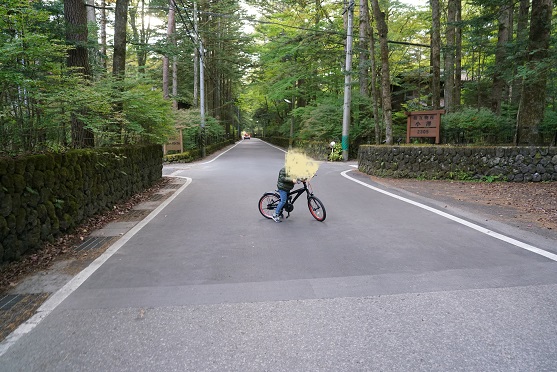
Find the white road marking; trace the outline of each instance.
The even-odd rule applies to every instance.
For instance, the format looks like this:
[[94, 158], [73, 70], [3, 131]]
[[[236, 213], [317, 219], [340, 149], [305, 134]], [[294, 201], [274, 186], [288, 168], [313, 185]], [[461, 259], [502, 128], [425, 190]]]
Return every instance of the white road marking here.
[[347, 170], [341, 173], [342, 176], [350, 180], [368, 188], [381, 193], [424, 209], [461, 224], [485, 234], [513, 245], [545, 257], [557, 262], [557, 255], [539, 248], [485, 228], [440, 210], [433, 208], [421, 203], [400, 196], [365, 183], [347, 175], [351, 170]]
[[213, 159], [206, 162], [200, 163], [202, 165], [211, 163], [216, 160], [221, 156], [223, 155], [237, 146], [241, 143], [243, 143], [240, 141], [235, 144], [235, 145], [231, 147], [214, 158]]
[[262, 142], [263, 142], [270, 146], [271, 147], [272, 147], [285, 153], [288, 151], [283, 149], [268, 142], [262, 140]]
[[186, 179], [186, 183], [179, 188], [176, 192], [163, 202], [147, 216], [124, 235], [86, 268], [73, 278], [60, 289], [48, 298], [32, 317], [23, 323], [8, 336], [0, 345], [0, 357], [16, 342], [24, 335], [32, 330], [59, 305], [84, 282], [105, 262], [115, 253], [139, 231], [156, 216], [173, 200], [192, 183], [192, 179], [188, 177], [178, 177]]

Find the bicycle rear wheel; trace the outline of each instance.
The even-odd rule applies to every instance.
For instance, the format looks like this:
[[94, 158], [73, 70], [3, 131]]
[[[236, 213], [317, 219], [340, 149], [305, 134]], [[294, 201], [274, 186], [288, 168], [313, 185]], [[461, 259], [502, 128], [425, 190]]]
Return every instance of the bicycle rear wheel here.
[[326, 217], [326, 212], [325, 208], [323, 204], [318, 198], [314, 196], [310, 196], [308, 199], [308, 204], [309, 210], [312, 215], [316, 220], [320, 221], [324, 221]]
[[269, 193], [264, 194], [260, 199], [258, 205], [260, 213], [267, 219], [271, 219], [275, 211], [277, 206], [280, 201], [280, 196], [276, 193]]

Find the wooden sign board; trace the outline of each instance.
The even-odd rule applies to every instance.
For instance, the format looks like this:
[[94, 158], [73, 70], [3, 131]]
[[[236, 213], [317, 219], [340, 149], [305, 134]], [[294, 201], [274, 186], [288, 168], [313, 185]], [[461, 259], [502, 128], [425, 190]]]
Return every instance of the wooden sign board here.
[[436, 145], [440, 143], [440, 130], [441, 114], [444, 114], [444, 110], [433, 110], [429, 111], [407, 112], [407, 139], [406, 143], [410, 143], [410, 138], [423, 137], [434, 137]]
[[163, 146], [164, 153], [165, 155], [170, 151], [176, 152], [180, 153], [183, 152], [183, 139], [182, 130], [180, 127], [177, 131], [176, 135], [173, 136], [169, 138], [167, 143]]

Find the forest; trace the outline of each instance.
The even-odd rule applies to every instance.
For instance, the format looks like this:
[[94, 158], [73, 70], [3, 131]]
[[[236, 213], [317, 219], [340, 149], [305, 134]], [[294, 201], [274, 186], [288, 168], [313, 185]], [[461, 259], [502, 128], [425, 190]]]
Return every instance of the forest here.
[[[431, 0], [418, 5], [396, 0], [167, 0], [0, 0], [0, 155], [64, 151], [68, 149], [144, 143], [165, 143], [178, 129], [182, 130], [189, 150], [227, 139], [240, 139], [243, 132], [259, 137], [286, 137], [300, 140], [342, 143], [343, 148], [363, 144], [396, 144], [406, 140], [407, 112], [442, 109], [442, 143], [456, 145], [557, 145], [557, 109], [555, 8], [552, 0]], [[428, 142], [429, 138], [417, 138], [414, 143]]]

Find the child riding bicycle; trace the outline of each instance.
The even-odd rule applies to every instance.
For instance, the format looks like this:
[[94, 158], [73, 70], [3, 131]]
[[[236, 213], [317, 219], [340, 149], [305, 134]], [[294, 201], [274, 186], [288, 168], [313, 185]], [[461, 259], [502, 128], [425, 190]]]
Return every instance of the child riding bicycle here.
[[299, 180], [292, 178], [287, 174], [286, 167], [283, 167], [279, 172], [277, 183], [277, 187], [280, 197], [280, 201], [272, 217], [275, 222], [281, 222], [282, 210], [288, 199], [288, 192], [294, 188], [294, 184]]

